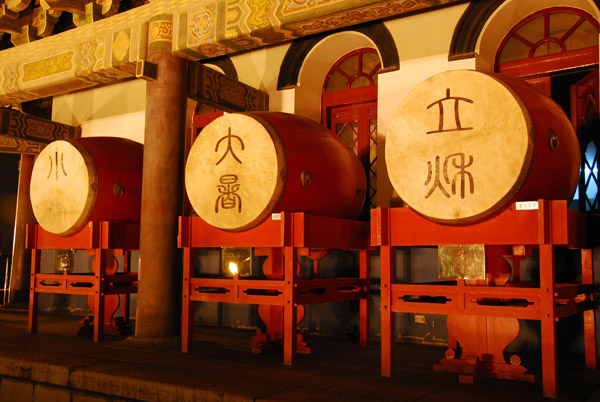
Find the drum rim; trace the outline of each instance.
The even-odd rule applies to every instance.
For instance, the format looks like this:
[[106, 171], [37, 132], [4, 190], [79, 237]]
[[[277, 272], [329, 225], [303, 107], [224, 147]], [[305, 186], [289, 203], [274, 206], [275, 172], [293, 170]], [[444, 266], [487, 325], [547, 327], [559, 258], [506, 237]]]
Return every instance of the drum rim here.
[[[435, 77], [443, 75], [465, 72], [484, 75], [492, 79], [508, 90], [523, 112], [523, 117], [528, 128], [528, 140], [527, 148], [524, 153], [524, 162], [513, 184], [506, 193], [487, 209], [477, 214], [459, 218], [443, 218], [431, 216], [413, 206], [408, 202], [403, 199], [401, 194], [397, 192], [392, 179], [393, 175], [388, 171], [389, 179], [393, 189], [397, 193], [404, 203], [419, 215], [431, 221], [444, 224], [468, 224], [491, 216], [508, 207], [508, 203], [517, 196], [527, 180], [533, 161], [535, 155], [536, 145], [536, 135], [535, 124], [530, 109], [520, 95], [506, 82], [502, 78], [503, 74], [485, 72], [474, 70], [458, 69], [460, 70], [450, 70], [436, 74], [426, 79], [417, 85], [411, 92], [415, 90], [421, 85]], [[388, 141], [387, 140], [385, 146], [386, 164], [388, 159]], [[406, 98], [397, 106], [395, 114], [401, 107]]]
[[[81, 155], [87, 168], [89, 187], [87, 197], [82, 212], [86, 212], [80, 215], [78, 219], [67, 229], [61, 232], [56, 232], [50, 228], [47, 228], [43, 222], [36, 217], [40, 226], [46, 230], [59, 236], [69, 236], [74, 234], [81, 230], [88, 221], [95, 207], [98, 191], [98, 177], [95, 164], [93, 157], [87, 149], [76, 138], [55, 141], [52, 143], [62, 142], [67, 143], [75, 148]], [[35, 208], [33, 208], [34, 214], [35, 216]]]
[[[287, 163], [284, 144], [274, 128], [267, 120], [251, 112], [237, 112], [218, 117], [206, 126], [205, 129], [221, 119], [234, 115], [241, 115], [249, 117], [257, 121], [265, 130], [271, 139], [275, 150], [277, 169], [278, 171], [275, 185], [271, 196], [260, 213], [255, 216], [252, 220], [241, 226], [231, 228], [219, 226], [212, 222], [207, 221], [195, 208], [189, 196], [187, 167], [189, 162], [189, 157], [185, 169], [185, 186], [191, 206], [198, 215], [210, 224], [222, 230], [233, 232], [240, 232], [256, 226], [270, 216], [284, 194], [287, 180]], [[190, 154], [196, 144], [194, 143], [190, 150]]]

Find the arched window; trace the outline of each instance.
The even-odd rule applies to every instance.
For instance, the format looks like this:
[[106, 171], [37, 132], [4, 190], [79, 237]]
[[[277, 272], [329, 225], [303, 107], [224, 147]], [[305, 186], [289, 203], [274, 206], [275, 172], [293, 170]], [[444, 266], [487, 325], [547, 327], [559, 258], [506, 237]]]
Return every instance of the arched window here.
[[378, 54], [374, 49], [364, 48], [350, 52], [338, 60], [329, 71], [324, 82], [322, 96], [322, 123], [353, 149], [361, 161], [366, 172], [368, 193], [363, 213], [366, 214], [371, 207], [375, 207], [377, 168], [376, 164], [377, 158], [376, 150], [377, 144], [377, 75], [381, 68], [381, 62]]
[[580, 10], [566, 7], [561, 7], [542, 10], [527, 17], [512, 28], [502, 42], [497, 53], [496, 64], [498, 71], [514, 75], [522, 76], [581, 67], [598, 63], [598, 23], [592, 16]]
[[578, 187], [571, 206], [583, 211], [592, 211], [596, 212], [600, 210], [600, 198], [598, 194], [599, 173], [598, 169], [600, 157], [597, 151], [600, 144], [598, 65], [598, 36], [599, 24], [591, 15], [581, 10], [567, 7], [556, 7], [542, 10], [525, 18], [513, 27], [503, 39], [496, 54], [496, 71], [524, 78], [545, 92], [560, 104], [570, 118], [578, 136], [582, 160]]

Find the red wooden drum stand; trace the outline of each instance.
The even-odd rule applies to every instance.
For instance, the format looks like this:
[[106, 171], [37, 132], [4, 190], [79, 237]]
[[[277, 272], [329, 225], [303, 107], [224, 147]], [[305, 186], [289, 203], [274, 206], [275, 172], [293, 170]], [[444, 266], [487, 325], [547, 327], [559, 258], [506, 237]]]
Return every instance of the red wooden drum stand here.
[[[39, 293], [86, 295], [93, 314], [93, 337], [95, 342], [102, 338], [104, 332], [116, 329], [114, 314], [119, 305], [119, 295], [123, 293], [122, 310], [124, 325], [129, 323], [130, 294], [137, 292], [138, 274], [130, 272], [130, 251], [139, 249], [139, 223], [103, 222], [90, 222], [81, 230], [70, 236], [59, 236], [45, 230], [37, 224], [27, 226], [27, 248], [32, 250], [28, 331], [31, 335], [37, 332], [38, 310], [38, 299]], [[40, 273], [41, 249], [84, 249], [87, 254], [94, 255], [92, 263], [93, 274], [53, 273]], [[123, 265], [122, 272], [117, 272], [114, 256], [123, 256]]]
[[[366, 345], [368, 329], [368, 308], [367, 303], [369, 280], [368, 223], [351, 220], [310, 215], [303, 213], [292, 213], [284, 212], [266, 220], [254, 228], [241, 232], [229, 232], [210, 225], [198, 217], [180, 217], [179, 228], [179, 247], [183, 248], [182, 352], [189, 352], [192, 348], [194, 311], [192, 302], [204, 301], [255, 304], [279, 308], [283, 313], [283, 324], [277, 322], [280, 316], [275, 309], [260, 315], [265, 318], [270, 314], [276, 318], [266, 318], [267, 334], [263, 334], [263, 340], [275, 341], [277, 336], [282, 336], [284, 364], [291, 365], [294, 354], [306, 346], [298, 340], [297, 327], [299, 311], [306, 304], [353, 300], [360, 300], [360, 345]], [[269, 253], [272, 267], [265, 274], [267, 280], [240, 279], [238, 275], [224, 279], [199, 278], [193, 277], [193, 258], [194, 248], [209, 248], [214, 247], [254, 247], [259, 254]], [[318, 261], [325, 249], [358, 250], [360, 262], [360, 278], [322, 278], [306, 279], [298, 276], [298, 255], [306, 255]], [[261, 348], [261, 333], [251, 343], [253, 348]]]
[[[457, 373], [461, 382], [472, 382], [480, 378], [489, 377], [533, 381], [534, 377], [522, 365], [518, 355], [511, 356], [509, 364], [503, 360], [502, 351], [519, 333], [518, 319], [539, 320], [541, 324], [542, 384], [544, 396], [553, 397], [557, 396], [557, 341], [556, 320], [583, 312], [586, 367], [596, 369], [597, 364], [592, 251], [592, 229], [599, 227], [593, 224], [599, 217], [585, 215], [567, 208], [567, 201], [551, 201], [539, 200], [537, 210], [518, 210], [515, 204], [494, 218], [465, 226], [447, 226], [429, 221], [408, 208], [379, 208], [372, 211], [371, 244], [381, 248], [381, 351], [382, 376], [391, 376], [393, 369], [394, 329], [393, 312], [448, 315], [449, 348], [444, 359], [434, 366], [435, 370]], [[491, 246], [513, 246], [513, 280], [501, 286], [489, 286], [471, 285], [460, 280], [430, 284], [394, 284], [394, 246], [435, 246], [443, 244], [483, 244]], [[581, 255], [582, 284], [555, 283], [555, 251], [557, 247], [580, 249]], [[518, 272], [518, 262], [531, 247], [539, 249], [540, 284], [520, 283]], [[462, 354], [457, 358], [457, 343], [461, 346]]]

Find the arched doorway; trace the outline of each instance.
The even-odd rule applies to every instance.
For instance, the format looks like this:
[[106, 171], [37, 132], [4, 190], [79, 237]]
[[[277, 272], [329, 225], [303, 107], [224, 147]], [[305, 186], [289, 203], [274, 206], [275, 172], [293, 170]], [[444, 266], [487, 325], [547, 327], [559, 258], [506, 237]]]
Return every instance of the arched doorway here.
[[535, 85], [559, 103], [571, 119], [579, 138], [582, 160], [579, 183], [571, 206], [582, 211], [597, 212], [600, 208], [600, 199], [598, 195], [599, 171], [598, 173], [599, 157], [597, 149], [600, 142], [598, 96], [598, 35], [599, 25], [596, 19], [583, 10], [567, 7], [553, 7], [538, 11], [524, 18], [510, 29], [501, 42], [496, 53], [495, 70], [502, 73], [520, 77]]
[[381, 63], [378, 53], [372, 48], [361, 48], [348, 53], [335, 62], [327, 74], [324, 83], [322, 93], [322, 124], [343, 140], [358, 156], [362, 163], [366, 174], [368, 192], [361, 217], [366, 218], [370, 208], [376, 207], [375, 199], [377, 190], [377, 89], [377, 75], [381, 69]]

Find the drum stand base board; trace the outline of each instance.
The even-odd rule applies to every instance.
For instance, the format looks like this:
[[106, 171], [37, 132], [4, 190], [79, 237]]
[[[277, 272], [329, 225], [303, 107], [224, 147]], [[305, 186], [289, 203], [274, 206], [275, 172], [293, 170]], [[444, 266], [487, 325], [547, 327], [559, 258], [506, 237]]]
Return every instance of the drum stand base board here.
[[[256, 334], [249, 343], [249, 345], [253, 354], [260, 354], [266, 351], [275, 349], [278, 350], [282, 350], [283, 339], [282, 337], [274, 339], [267, 333], [257, 330]], [[303, 334], [297, 332], [296, 347], [296, 353], [309, 354], [313, 351], [305, 340]]]
[[444, 358], [440, 360], [440, 363], [433, 366], [434, 371], [458, 374], [460, 383], [472, 384], [486, 378], [507, 379], [528, 382], [535, 382], [535, 375], [526, 373], [527, 369], [523, 366], [519, 365], [514, 365], [503, 363], [483, 362], [476, 356], [464, 359], [452, 359]]

